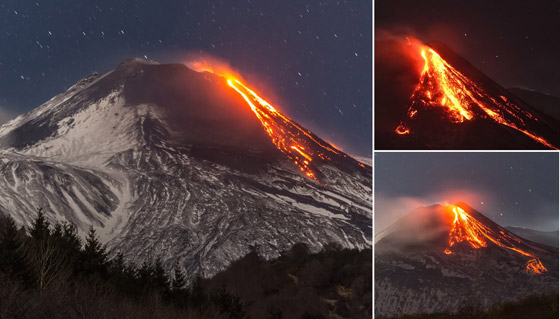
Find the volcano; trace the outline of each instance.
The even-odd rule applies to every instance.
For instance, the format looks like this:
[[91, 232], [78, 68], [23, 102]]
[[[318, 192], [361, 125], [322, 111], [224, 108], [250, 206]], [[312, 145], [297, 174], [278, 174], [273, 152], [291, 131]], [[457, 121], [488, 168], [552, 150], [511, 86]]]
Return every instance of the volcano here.
[[419, 313], [454, 312], [470, 306], [488, 308], [495, 304], [515, 300], [528, 295], [546, 293], [556, 293], [558, 289], [558, 249], [529, 241], [516, 235], [493, 222], [481, 213], [462, 202], [455, 205], [436, 205], [417, 208], [377, 235], [375, 241], [375, 312], [379, 315], [397, 315]]
[[305, 243], [315, 252], [331, 241], [349, 248], [371, 247], [371, 167], [355, 160], [277, 110], [243, 82], [207, 72], [196, 72], [181, 64], [160, 64], [135, 59], [124, 62], [106, 75], [92, 74], [37, 108], [0, 127], [0, 210], [11, 215], [20, 225], [29, 226], [40, 206], [51, 222], [67, 221], [76, 225], [82, 235], [92, 225], [113, 251], [122, 251], [127, 259], [137, 262], [161, 257], [168, 269], [177, 261], [192, 280], [197, 275], [211, 276], [250, 251], [256, 251], [263, 259], [276, 257], [296, 243]]
[[550, 114], [544, 113], [501, 86], [443, 44], [434, 42], [427, 45], [410, 45], [409, 49], [415, 51], [425, 62], [417, 84], [409, 99], [408, 105], [380, 105], [381, 108], [397, 108], [402, 110], [398, 122], [388, 118], [382, 118], [378, 121], [393, 122], [392, 132], [380, 132], [376, 148], [401, 149], [558, 149], [560, 145], [560, 121]]

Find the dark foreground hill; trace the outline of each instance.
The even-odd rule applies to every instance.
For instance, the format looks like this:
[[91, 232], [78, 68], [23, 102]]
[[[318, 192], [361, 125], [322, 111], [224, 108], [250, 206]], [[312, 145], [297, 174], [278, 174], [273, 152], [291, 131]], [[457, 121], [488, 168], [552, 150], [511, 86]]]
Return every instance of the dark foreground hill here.
[[95, 232], [91, 230], [83, 244], [74, 227], [67, 224], [49, 225], [43, 214], [39, 215], [29, 230], [18, 229], [11, 218], [0, 215], [0, 318], [290, 318], [372, 318], [371, 250], [342, 249], [336, 244], [325, 245], [322, 251], [312, 254], [306, 244], [297, 244], [276, 259], [266, 261], [253, 251], [231, 264], [228, 268], [210, 279], [196, 278], [190, 286], [186, 284], [187, 275], [177, 265], [172, 273], [165, 272], [160, 259], [139, 266], [126, 263], [120, 254], [110, 258], [106, 247], [100, 244]]
[[396, 317], [385, 317], [383, 316], [375, 318], [382, 319], [402, 318], [405, 319], [522, 319], [529, 318], [552, 319], [558, 318], [558, 294], [549, 294], [547, 295], [536, 295], [527, 297], [515, 302], [507, 302], [496, 306], [489, 310], [485, 311], [472, 304], [465, 305], [462, 309], [455, 313], [446, 312], [431, 314], [424, 313], [424, 314], [405, 315]]

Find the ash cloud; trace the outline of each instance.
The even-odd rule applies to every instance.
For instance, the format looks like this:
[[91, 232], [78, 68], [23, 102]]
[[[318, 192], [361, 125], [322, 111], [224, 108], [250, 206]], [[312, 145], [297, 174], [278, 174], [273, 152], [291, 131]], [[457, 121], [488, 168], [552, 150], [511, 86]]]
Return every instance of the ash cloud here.
[[427, 206], [431, 204], [437, 204], [435, 203], [431, 203], [427, 200], [423, 198], [417, 197], [400, 196], [396, 197], [386, 196], [375, 196], [374, 213], [375, 218], [374, 229], [374, 233], [377, 234], [381, 232], [401, 218], [405, 216], [412, 211], [412, 210], [421, 206]]
[[545, 231], [558, 230], [558, 154], [550, 152], [457, 152], [450, 153], [432, 152], [393, 152], [375, 154], [375, 212], [376, 232], [409, 211], [411, 207], [403, 207], [404, 212], [393, 212], [391, 206], [399, 207], [404, 196], [418, 200], [418, 204], [431, 204], [444, 201], [452, 203], [463, 202], [480, 212], [501, 226], [518, 226]]

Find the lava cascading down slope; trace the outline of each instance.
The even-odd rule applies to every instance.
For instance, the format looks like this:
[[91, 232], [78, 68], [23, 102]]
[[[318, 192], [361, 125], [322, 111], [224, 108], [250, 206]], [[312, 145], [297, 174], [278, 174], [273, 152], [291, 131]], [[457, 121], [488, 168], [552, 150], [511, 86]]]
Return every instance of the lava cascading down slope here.
[[[330, 159], [328, 152], [338, 154], [339, 152], [329, 145], [324, 144], [314, 138], [311, 133], [296, 125], [288, 118], [280, 113], [271, 105], [239, 81], [234, 79], [227, 79], [228, 84], [240, 94], [248, 104], [277, 148], [294, 162], [306, 176], [317, 180], [316, 176], [311, 167], [311, 163], [316, 156], [322, 159]], [[312, 152], [315, 148], [308, 144], [307, 139], [310, 139], [327, 152]]]
[[453, 253], [452, 249], [455, 244], [465, 241], [470, 244], [471, 248], [478, 249], [487, 246], [487, 242], [489, 241], [503, 248], [511, 250], [519, 254], [530, 258], [526, 264], [526, 271], [531, 274], [541, 274], [547, 270], [542, 264], [539, 258], [533, 254], [515, 247], [521, 241], [507, 234], [503, 231], [496, 232], [470, 215], [461, 208], [453, 205], [452, 210], [455, 215], [454, 219], [452, 223], [447, 246], [443, 253], [451, 256]]
[[557, 149], [557, 147], [548, 142], [545, 138], [530, 130], [529, 124], [540, 121], [534, 115], [521, 109], [518, 105], [509, 101], [507, 97], [502, 95], [492, 96], [479, 85], [457, 70], [441, 57], [434, 49], [422, 45], [420, 53], [424, 61], [424, 67], [421, 73], [420, 80], [411, 97], [411, 102], [407, 109], [406, 117], [395, 130], [396, 134], [405, 135], [412, 132], [405, 122], [414, 119], [422, 108], [441, 107], [446, 109], [447, 119], [453, 123], [460, 123], [478, 118], [489, 118], [502, 125], [515, 129], [548, 148]]
[[[294, 122], [286, 116], [280, 113], [275, 107], [259, 96], [256, 92], [245, 85], [230, 72], [223, 72], [209, 64], [202, 62], [198, 62], [190, 65], [195, 71], [212, 73], [223, 77], [227, 82], [228, 86], [235, 90], [246, 102], [262, 125], [264, 129], [271, 139], [272, 143], [287, 157], [308, 177], [313, 179], [324, 186], [327, 186], [318, 180], [316, 169], [312, 162], [319, 160], [325, 161], [330, 160], [334, 157], [347, 157], [347, 155], [337, 149], [333, 146], [316, 137], [311, 131], [307, 130]], [[362, 163], [357, 164], [364, 167]]]

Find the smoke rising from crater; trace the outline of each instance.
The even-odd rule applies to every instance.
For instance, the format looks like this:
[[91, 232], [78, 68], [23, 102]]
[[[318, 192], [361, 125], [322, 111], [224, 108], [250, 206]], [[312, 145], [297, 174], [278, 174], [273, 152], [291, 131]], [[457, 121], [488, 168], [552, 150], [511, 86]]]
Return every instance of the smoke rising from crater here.
[[558, 153], [470, 153], [458, 152], [456, 153], [377, 153], [374, 160], [375, 176], [375, 233], [379, 232], [416, 207], [446, 202], [450, 204], [464, 202], [502, 226], [517, 226], [545, 231], [558, 230]]

